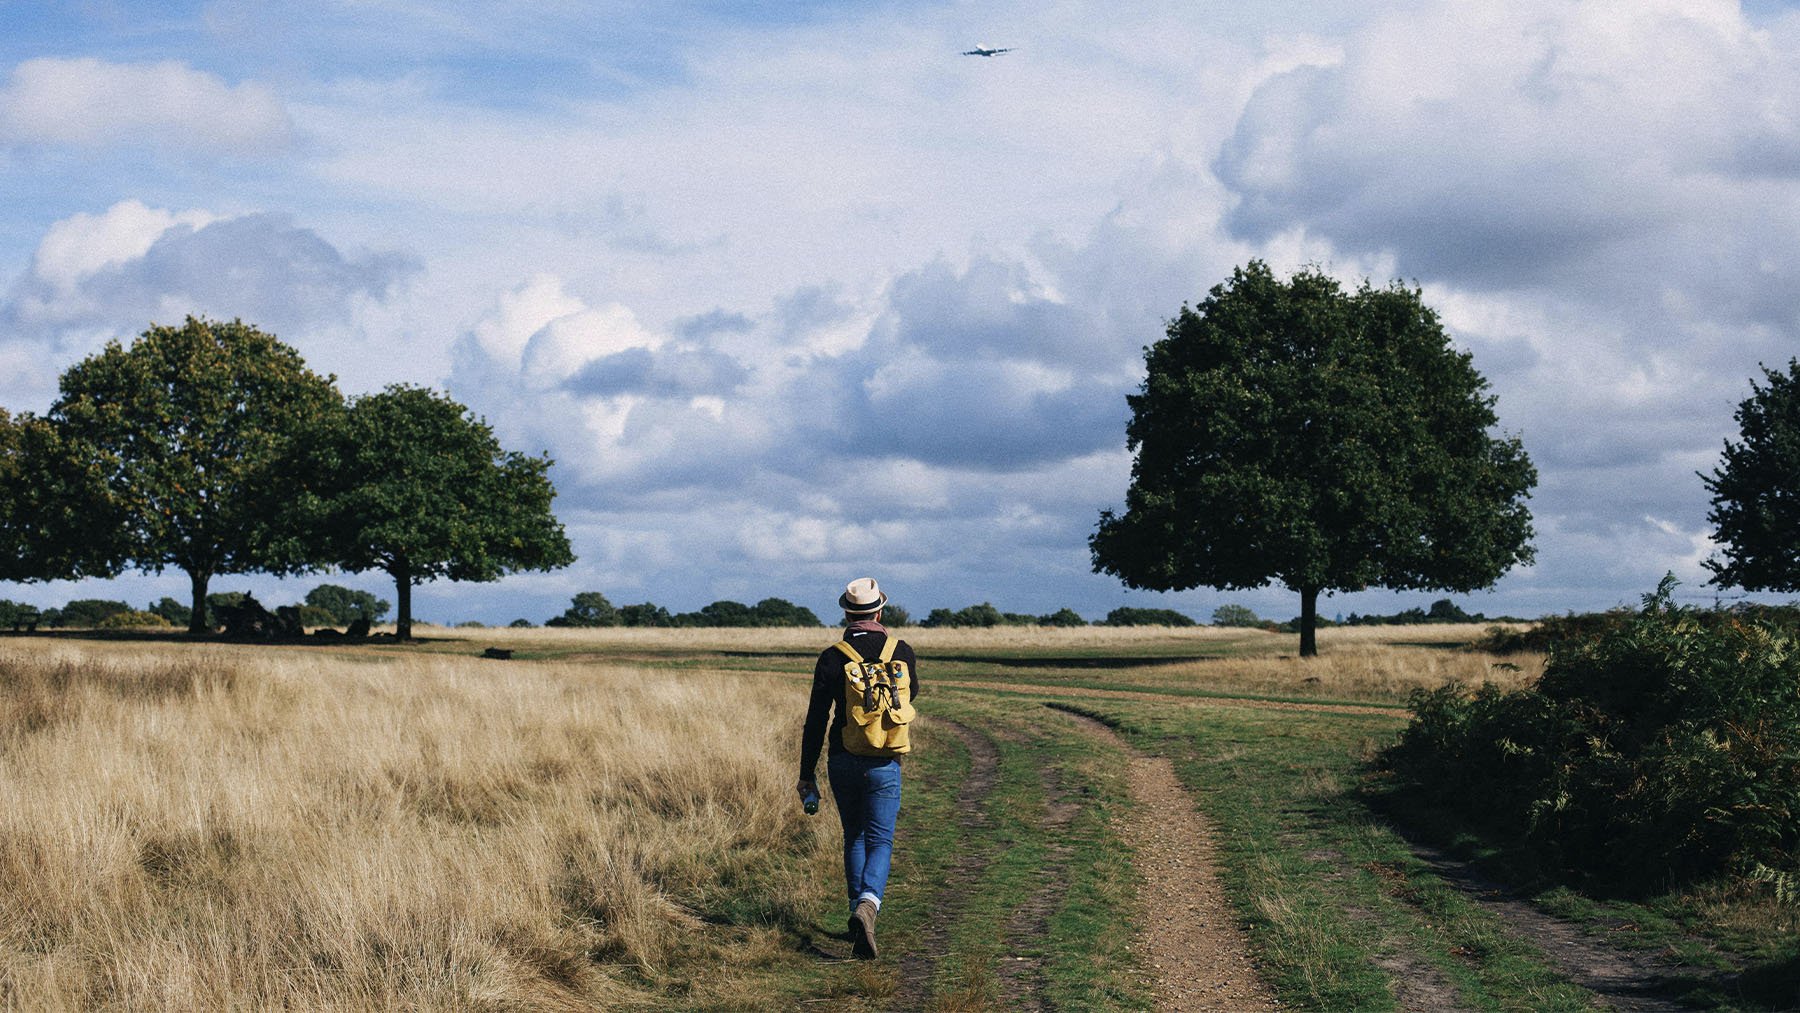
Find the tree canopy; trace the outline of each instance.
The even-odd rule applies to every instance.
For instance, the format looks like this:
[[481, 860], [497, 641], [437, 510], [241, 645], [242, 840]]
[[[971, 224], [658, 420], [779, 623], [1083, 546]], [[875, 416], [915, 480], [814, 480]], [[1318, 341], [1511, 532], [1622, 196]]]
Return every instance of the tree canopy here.
[[353, 589], [339, 585], [327, 583], [317, 586], [306, 594], [302, 603], [318, 610], [336, 626], [348, 626], [360, 618], [377, 623], [390, 609], [390, 603], [367, 591]]
[[1218, 627], [1258, 627], [1263, 623], [1251, 608], [1240, 604], [1230, 603], [1216, 607], [1211, 616], [1211, 625]]
[[552, 627], [604, 627], [621, 625], [620, 613], [600, 591], [579, 592], [573, 597], [571, 607], [561, 614], [546, 621], [544, 625]]
[[515, 570], [549, 570], [570, 564], [574, 558], [564, 530], [549, 508], [555, 492], [547, 474], [551, 460], [503, 450], [490, 427], [449, 397], [425, 388], [397, 385], [352, 400], [331, 437], [320, 445], [309, 468], [320, 476], [335, 476], [327, 490], [306, 505], [330, 561], [351, 572], [381, 569], [395, 579], [397, 595], [396, 637], [410, 639], [412, 626], [411, 591], [416, 584], [432, 580], [491, 581]]
[[181, 327], [152, 326], [127, 348], [116, 341], [65, 372], [49, 416], [62, 442], [55, 457], [68, 463], [60, 484], [90, 476], [102, 489], [78, 496], [50, 481], [43, 491], [82, 513], [54, 526], [50, 540], [75, 569], [88, 573], [117, 572], [124, 564], [155, 573], [173, 565], [189, 574], [192, 592], [191, 632], [205, 630], [205, 590], [214, 576], [250, 572], [292, 572], [310, 567], [300, 534], [285, 524], [285, 507], [298, 493], [288, 458], [295, 444], [321, 431], [342, 400], [331, 379], [311, 373], [295, 350], [243, 321], [220, 322], [189, 316]]
[[1791, 360], [1785, 373], [1762, 367], [1766, 385], [1752, 381], [1753, 396], [1741, 402], [1734, 416], [1740, 427], [1740, 442], [1726, 441], [1720, 466], [1702, 480], [1713, 496], [1709, 517], [1722, 555], [1704, 563], [1715, 574], [1714, 583], [1760, 591], [1800, 592], [1800, 360]]
[[1285, 282], [1254, 260], [1168, 323], [1166, 337], [1146, 350], [1147, 379], [1130, 401], [1127, 446], [1136, 453], [1124, 513], [1104, 512], [1090, 541], [1094, 569], [1144, 589], [1255, 588], [1277, 580], [1302, 597], [1301, 654], [1314, 655], [1317, 594], [1372, 587], [1466, 591], [1492, 584], [1512, 565], [1531, 560], [1528, 496], [1536, 473], [1517, 438], [1492, 437], [1494, 399], [1466, 353], [1457, 352], [1418, 291], [1399, 286], [1350, 290], [1316, 269], [1303, 270]]

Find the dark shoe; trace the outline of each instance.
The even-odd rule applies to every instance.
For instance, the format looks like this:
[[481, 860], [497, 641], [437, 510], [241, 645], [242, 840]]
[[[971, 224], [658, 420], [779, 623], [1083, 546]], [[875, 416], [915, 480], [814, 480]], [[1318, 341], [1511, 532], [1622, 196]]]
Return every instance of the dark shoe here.
[[877, 909], [873, 902], [865, 900], [859, 903], [849, 921], [849, 927], [855, 957], [865, 959], [875, 959], [878, 955], [875, 937]]

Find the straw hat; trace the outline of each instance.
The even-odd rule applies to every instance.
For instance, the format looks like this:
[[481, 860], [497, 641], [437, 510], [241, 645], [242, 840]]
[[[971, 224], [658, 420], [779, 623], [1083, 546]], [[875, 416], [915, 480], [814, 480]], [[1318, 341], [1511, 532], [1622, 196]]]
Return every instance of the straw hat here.
[[870, 615], [881, 610], [887, 602], [887, 597], [881, 592], [875, 579], [871, 577], [862, 577], [848, 583], [845, 593], [839, 599], [840, 606], [846, 614], [859, 615]]

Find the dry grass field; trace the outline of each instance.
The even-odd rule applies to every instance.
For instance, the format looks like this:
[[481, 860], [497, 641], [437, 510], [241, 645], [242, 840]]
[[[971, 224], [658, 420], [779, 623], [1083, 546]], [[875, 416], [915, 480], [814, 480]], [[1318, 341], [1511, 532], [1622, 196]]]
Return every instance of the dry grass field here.
[[[834, 821], [802, 817], [790, 791], [809, 658], [831, 638], [825, 630], [429, 630], [427, 643], [281, 647], [194, 644], [173, 636], [124, 639], [0, 638], [0, 1003], [28, 1010], [784, 1008], [796, 993], [795, 932], [839, 904]], [[1400, 702], [1413, 686], [1535, 678], [1542, 659], [1498, 659], [1452, 649], [1471, 629], [1321, 631], [1322, 658], [1293, 660], [1293, 637], [1241, 630], [1094, 629], [906, 630], [943, 681], [1012, 678], [979, 659], [1012, 653], [1105, 664], [1035, 671], [1044, 686], [1070, 672], [1130, 685]], [[517, 662], [481, 660], [487, 646], [514, 649]]]
[[792, 805], [792, 737], [801, 691], [781, 686], [745, 694], [728, 676], [589, 664], [509, 666], [451, 657], [359, 657], [319, 651], [19, 639], [0, 644], [0, 996], [13, 1009], [434, 1008], [545, 1009], [629, 1005], [672, 964], [753, 965], [772, 940], [711, 932], [680, 903], [746, 877], [777, 902], [810, 907], [828, 890], [832, 843]]

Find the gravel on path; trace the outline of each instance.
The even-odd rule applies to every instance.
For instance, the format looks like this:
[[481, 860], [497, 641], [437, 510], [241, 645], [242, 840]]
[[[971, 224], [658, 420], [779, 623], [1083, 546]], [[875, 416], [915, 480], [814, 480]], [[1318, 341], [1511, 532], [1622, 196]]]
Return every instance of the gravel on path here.
[[1281, 1008], [1259, 976], [1246, 940], [1227, 899], [1217, 873], [1217, 845], [1210, 821], [1199, 811], [1167, 758], [1140, 754], [1102, 722], [1071, 714], [1081, 727], [1131, 756], [1127, 778], [1133, 806], [1122, 836], [1135, 855], [1135, 864], [1145, 883], [1139, 894], [1139, 935], [1133, 945], [1153, 991], [1157, 1011], [1263, 1011]]

